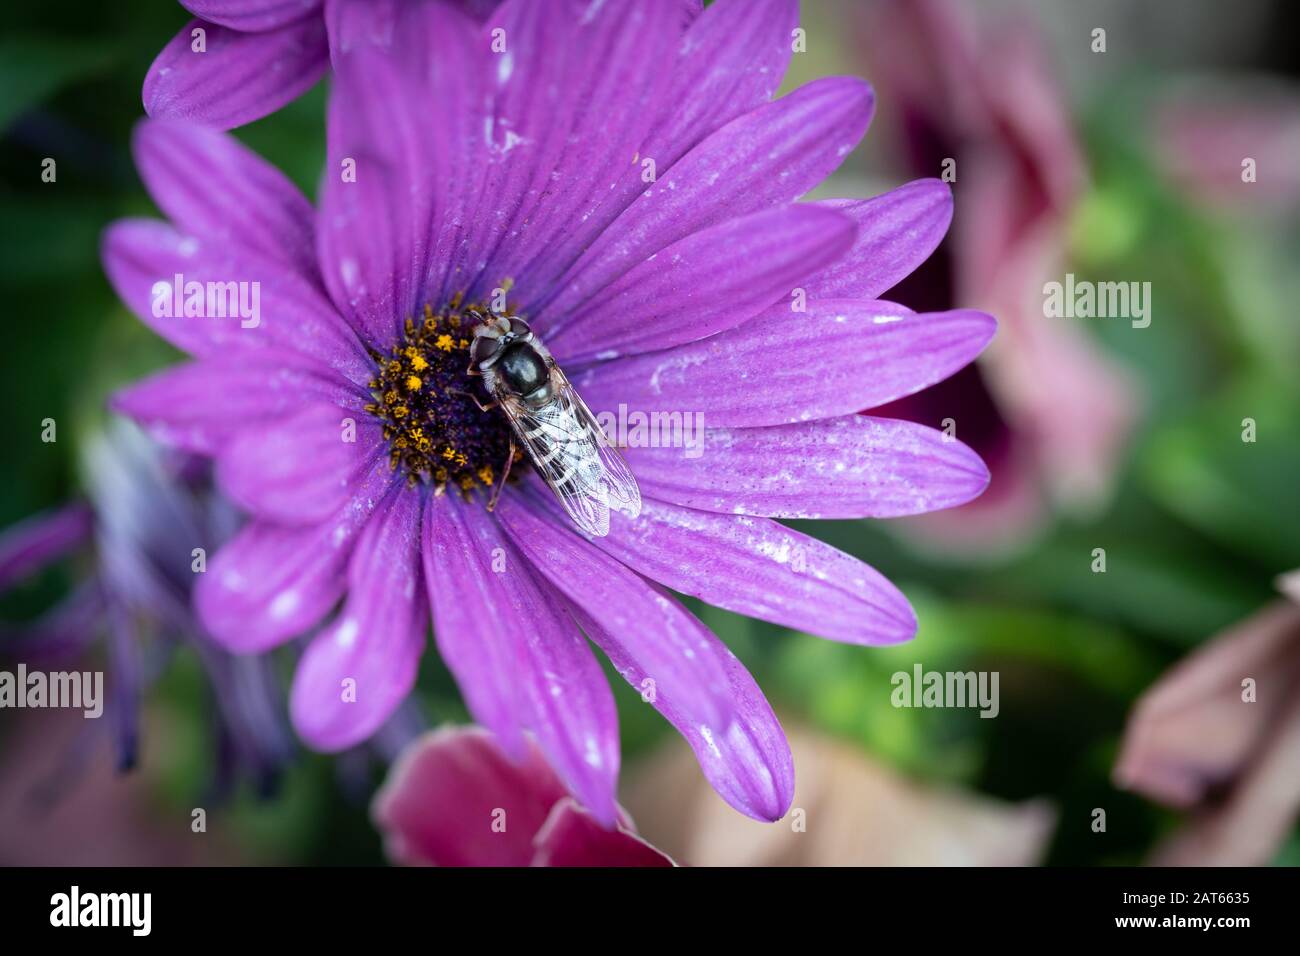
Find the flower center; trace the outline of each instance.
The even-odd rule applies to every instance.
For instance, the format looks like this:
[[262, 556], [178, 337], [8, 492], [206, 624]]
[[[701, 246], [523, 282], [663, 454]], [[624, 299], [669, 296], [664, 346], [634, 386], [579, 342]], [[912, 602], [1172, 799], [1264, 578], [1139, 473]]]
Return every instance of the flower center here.
[[[474, 307], [481, 314], [490, 314], [487, 307], [463, 305], [458, 295], [439, 313], [426, 304], [423, 315], [405, 320], [403, 337], [387, 355], [371, 350], [378, 372], [369, 383], [374, 402], [364, 407], [383, 423], [383, 434], [389, 445], [390, 467], [403, 469], [410, 485], [430, 481], [440, 492], [450, 483], [466, 494], [476, 487], [492, 487], [505, 465], [512, 441], [509, 425], [500, 411], [482, 411], [475, 400], [488, 404], [479, 378], [467, 375], [475, 320], [468, 313]], [[524, 462], [517, 457], [511, 477], [520, 470]]]

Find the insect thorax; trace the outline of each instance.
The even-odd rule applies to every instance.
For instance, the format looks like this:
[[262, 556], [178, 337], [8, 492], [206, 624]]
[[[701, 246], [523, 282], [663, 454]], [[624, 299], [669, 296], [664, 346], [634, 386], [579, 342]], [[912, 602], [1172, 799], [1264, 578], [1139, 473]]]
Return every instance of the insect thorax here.
[[517, 341], [508, 345], [496, 364], [496, 372], [505, 386], [531, 404], [549, 399], [549, 369], [544, 357], [532, 343], [525, 341]]

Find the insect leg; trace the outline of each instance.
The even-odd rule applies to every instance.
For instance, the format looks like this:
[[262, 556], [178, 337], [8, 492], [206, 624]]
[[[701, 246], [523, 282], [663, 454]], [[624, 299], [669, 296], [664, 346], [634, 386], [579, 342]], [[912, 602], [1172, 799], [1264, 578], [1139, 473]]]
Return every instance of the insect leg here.
[[512, 440], [510, 444], [506, 462], [504, 466], [503, 473], [487, 505], [487, 509], [489, 512], [493, 511], [509, 474], [518, 449]]
[[481, 411], [485, 412], [493, 410], [499, 406], [499, 402], [495, 401], [485, 406], [478, 397], [472, 393], [461, 389], [453, 388], [446, 388], [445, 391], [449, 393], [460, 394], [471, 398], [479, 409]]

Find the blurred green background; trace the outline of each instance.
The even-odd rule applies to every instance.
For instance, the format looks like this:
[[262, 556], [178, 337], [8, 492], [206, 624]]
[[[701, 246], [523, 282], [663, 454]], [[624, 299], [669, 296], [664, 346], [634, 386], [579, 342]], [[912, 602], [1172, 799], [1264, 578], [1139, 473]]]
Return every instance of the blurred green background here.
[[[1032, 4], [1086, 162], [1087, 182], [1066, 223], [1066, 266], [1081, 276], [1151, 279], [1157, 289], [1157, 320], [1140, 333], [1124, 322], [1077, 321], [1111, 361], [1130, 371], [1141, 408], [1114, 466], [1113, 492], [1089, 514], [1050, 506], [1022, 541], [995, 557], [919, 547], [909, 531], [874, 522], [817, 523], [804, 529], [873, 564], [901, 586], [916, 605], [922, 628], [916, 642], [887, 651], [841, 646], [704, 607], [696, 610], [748, 665], [784, 719], [823, 732], [920, 781], [951, 784], [1015, 802], [1045, 796], [1060, 812], [1046, 861], [1075, 864], [1138, 862], [1178, 818], [1112, 786], [1110, 773], [1129, 706], [1146, 686], [1189, 650], [1273, 599], [1273, 578], [1300, 564], [1300, 338], [1296, 314], [1300, 238], [1292, 198], [1254, 211], [1216, 207], [1170, 176], [1153, 153], [1149, 107], [1185, 72], [1227, 88], [1261, 73], [1296, 81], [1296, 5], [1289, 3], [1089, 3], [1056, 0]], [[176, 357], [119, 304], [99, 269], [98, 234], [116, 216], [154, 214], [128, 156], [128, 136], [140, 113], [140, 83], [154, 55], [186, 19], [170, 2], [87, 3], [10, 4], [0, 41], [0, 299], [5, 315], [0, 430], [5, 459], [0, 528], [78, 494], [78, 441], [103, 422], [103, 400], [112, 389]], [[271, 799], [244, 793], [212, 813], [223, 836], [218, 859], [295, 863], [381, 862], [380, 844], [367, 819], [366, 801], [383, 768], [304, 755]], [[151, 695], [140, 777], [151, 820], [186, 819], [211, 779], [200, 669], [182, 655]], [[820, 75], [851, 71], [878, 84], [880, 118], [827, 193], [851, 196], [862, 183], [877, 192], [911, 178], [892, 157], [888, 93], [851, 21], [861, 4], [810, 1], [803, 5], [809, 52], [797, 56], [785, 89]], [[322, 161], [325, 82], [286, 109], [237, 133], [313, 196]], [[929, 670], [995, 670], [1001, 673], [1001, 715], [981, 721], [973, 711], [896, 709], [889, 704], [890, 675], [919, 661]], [[615, 678], [628, 766], [663, 742], [672, 730]], [[429, 653], [419, 695], [431, 723], [467, 719], [449, 675]], [[29, 615], [67, 583], [57, 578], [38, 582], [3, 600], [6, 616]], [[1103, 64], [1088, 58], [1086, 35], [1093, 21], [1107, 25], [1112, 48]], [[0, 715], [0, 774], [14, 775], [13, 720]], [[975, 21], [993, 21], [1015, 4], [968, 3]], [[1104, 838], [1088, 828], [1092, 807], [1109, 809]], [[57, 183], [41, 183], [41, 160], [57, 158]], [[41, 443], [40, 421], [57, 420], [59, 441]], [[1107, 574], [1089, 570], [1095, 547], [1108, 551]], [[1300, 843], [1292, 838], [1277, 860], [1300, 864]], [[1258, 421], [1258, 441], [1241, 442], [1241, 419]], [[21, 820], [3, 819], [0, 830], [21, 829]]]

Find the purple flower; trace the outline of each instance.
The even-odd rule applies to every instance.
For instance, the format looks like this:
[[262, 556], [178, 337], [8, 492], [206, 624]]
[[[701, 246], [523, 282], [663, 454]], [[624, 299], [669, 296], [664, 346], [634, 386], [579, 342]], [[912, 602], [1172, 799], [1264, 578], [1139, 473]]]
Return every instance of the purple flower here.
[[90, 569], [68, 598], [33, 622], [0, 628], [0, 654], [31, 664], [56, 666], [79, 659], [95, 640], [103, 637], [109, 680], [105, 718], [114, 735], [118, 766], [125, 770], [137, 762], [140, 695], [166, 665], [178, 643], [197, 653], [212, 688], [212, 702], [216, 709], [217, 791], [226, 790], [242, 772], [266, 791], [294, 751], [271, 658], [234, 656], [213, 642], [195, 619], [190, 605], [196, 547], [209, 552], [228, 536], [236, 517], [202, 480], [192, 481], [183, 462], [170, 461], [132, 424], [119, 420], [89, 443], [85, 460], [89, 499], [30, 519], [0, 533], [0, 593], [54, 564], [88, 551], [94, 556]]
[[[680, 4], [507, 2], [483, 26], [446, 4], [341, 3], [319, 211], [282, 176], [226, 134], [171, 121], [145, 121], [135, 137], [137, 167], [170, 221], [119, 221], [104, 238], [105, 267], [120, 296], [157, 332], [195, 358], [118, 394], [115, 404], [179, 447], [215, 456], [221, 487], [254, 518], [210, 564], [195, 597], [208, 628], [232, 650], [259, 653], [322, 623], [295, 672], [291, 712], [300, 735], [317, 749], [340, 750], [371, 735], [412, 689], [431, 614], [436, 642], [474, 717], [520, 760], [528, 731], [567, 786], [603, 824], [614, 824], [619, 749], [614, 700], [587, 638], [691, 743], [711, 784], [738, 810], [764, 820], [783, 816], [794, 786], [789, 747], [767, 701], [737, 658], [668, 592], [851, 644], [890, 644], [912, 638], [917, 621], [903, 594], [875, 570], [773, 518], [893, 517], [957, 505], [979, 495], [989, 475], [967, 446], [917, 424], [856, 414], [938, 382], [972, 360], [994, 335], [994, 319], [970, 310], [921, 315], [877, 298], [931, 253], [950, 220], [949, 189], [929, 179], [870, 200], [795, 202], [837, 167], [862, 137], [874, 107], [871, 90], [857, 78], [825, 78], [771, 101], [790, 56], [794, 0], [723, 0], [686, 19]], [[481, 411], [467, 370], [470, 306], [524, 315], [596, 413], [703, 413], [706, 426], [699, 447], [627, 447], [645, 503], [636, 521], [614, 516], [607, 537], [582, 537], [523, 462], [493, 513], [484, 507], [510, 443], [501, 413]], [[259, 319], [169, 318], [169, 286], [179, 274], [187, 282], [259, 282]]]
[[445, 727], [419, 738], [398, 758], [372, 805], [372, 817], [385, 837], [386, 853], [393, 862], [408, 865], [470, 866], [672, 866], [672, 860], [637, 836], [631, 819], [621, 810], [616, 826], [608, 830], [573, 800], [535, 746], [529, 745], [521, 762], [511, 762], [489, 734], [478, 728]]

